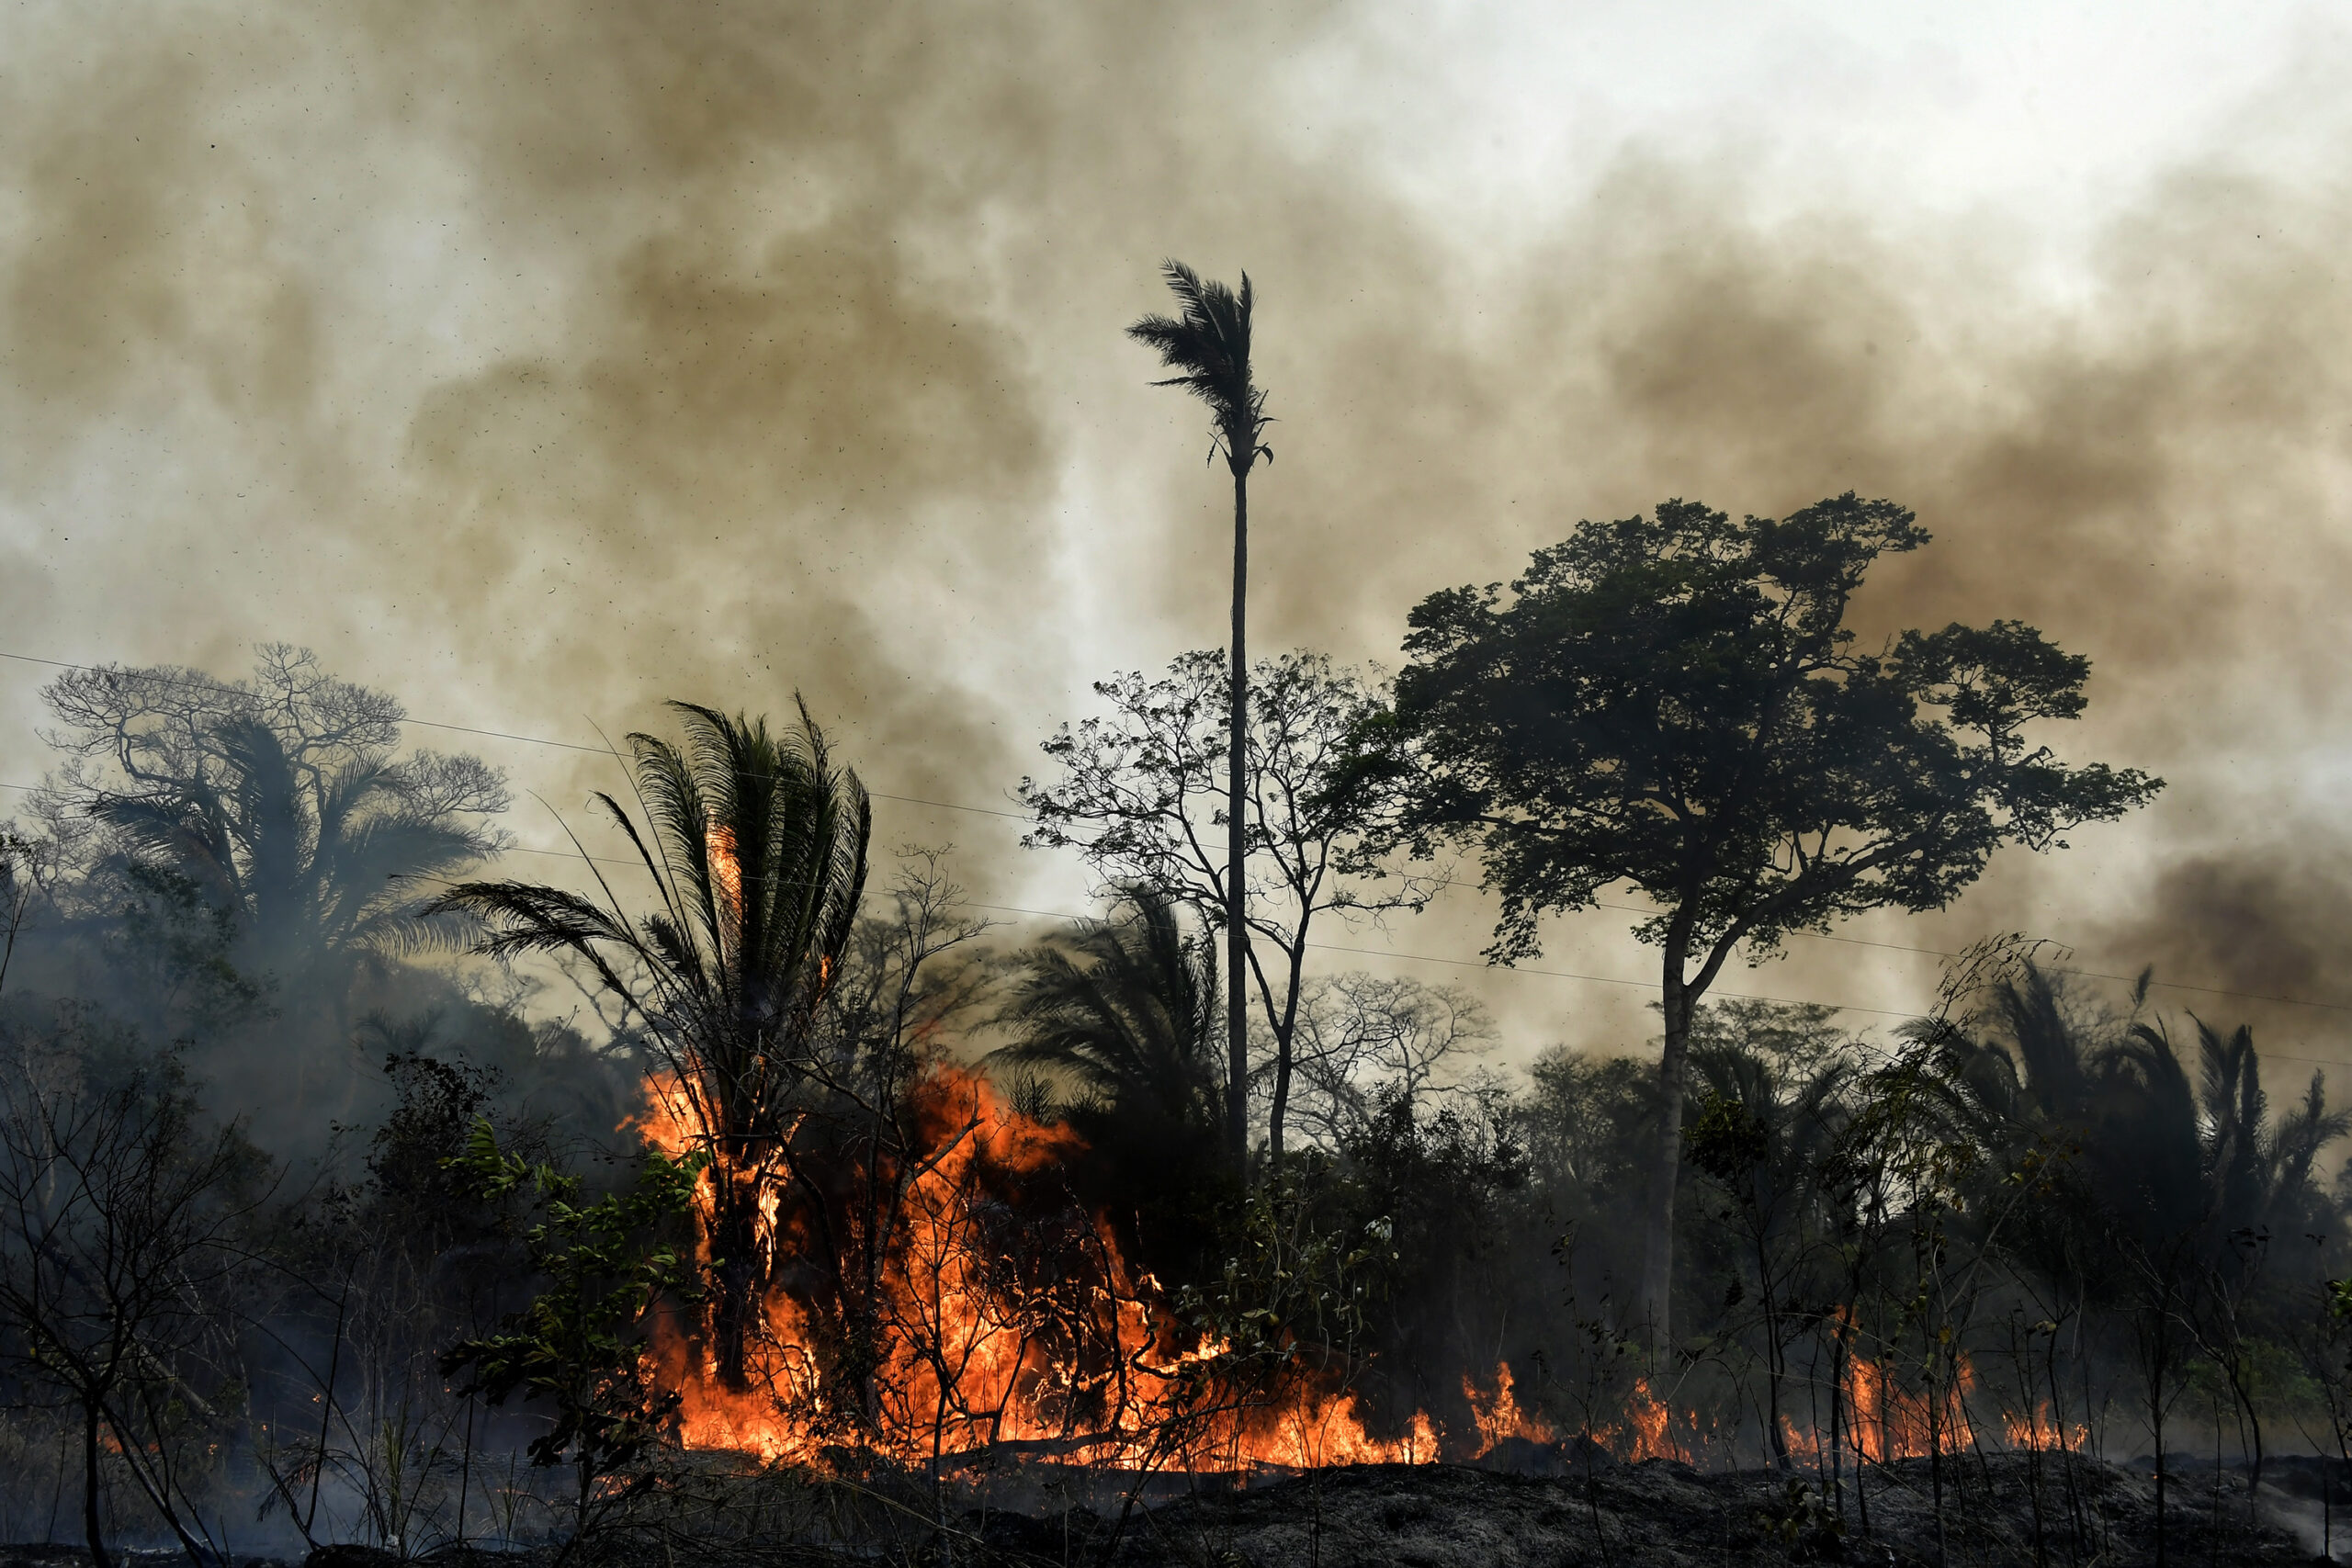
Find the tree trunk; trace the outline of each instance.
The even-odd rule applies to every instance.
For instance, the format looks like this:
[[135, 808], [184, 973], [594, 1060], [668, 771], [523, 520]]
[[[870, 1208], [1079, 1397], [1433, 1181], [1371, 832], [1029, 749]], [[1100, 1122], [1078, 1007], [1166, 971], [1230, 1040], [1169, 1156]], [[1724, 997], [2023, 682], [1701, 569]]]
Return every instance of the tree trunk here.
[[100, 1516], [100, 1416], [98, 1396], [92, 1394], [85, 1397], [84, 1447], [85, 1471], [84, 1522], [85, 1536], [94, 1568], [113, 1568], [113, 1562], [105, 1547]]
[[1288, 979], [1283, 1015], [1273, 1025], [1275, 1052], [1274, 1078], [1269, 1121], [1269, 1143], [1270, 1163], [1278, 1168], [1284, 1154], [1287, 1107], [1293, 1080], [1294, 1044], [1303, 979], [1303, 964], [1308, 917], [1303, 913], [1288, 954]]
[[2165, 1441], [2165, 1404], [2162, 1387], [2166, 1354], [2164, 1320], [2159, 1316], [2154, 1328], [2156, 1350], [2150, 1361], [2149, 1387], [2150, 1424], [2154, 1450], [2154, 1495], [2156, 1520], [2156, 1562], [2159, 1568], [2165, 1568], [2168, 1561], [2168, 1546], [2166, 1515], [2167, 1469]]
[[1227, 1133], [1229, 1157], [1246, 1181], [1248, 1158], [1248, 1062], [1246, 981], [1249, 948], [1246, 922], [1246, 770], [1248, 690], [1245, 637], [1247, 568], [1247, 468], [1234, 470], [1234, 552], [1232, 585], [1228, 731], [1228, 820], [1227, 876], [1228, 1085]]
[[1662, 1354], [1670, 1342], [1670, 1292], [1673, 1268], [1674, 1216], [1681, 1149], [1681, 1124], [1685, 1089], [1685, 1066], [1692, 998], [1684, 982], [1684, 953], [1679, 944], [1668, 942], [1664, 958], [1662, 992], [1664, 1036], [1660, 1070], [1659, 1124], [1647, 1197], [1645, 1256], [1637, 1307], [1642, 1328], [1654, 1353]]
[[1789, 1472], [1792, 1468], [1781, 1411], [1784, 1352], [1774, 1301], [1774, 1282], [1770, 1268], [1762, 1218], [1763, 1210], [1760, 1201], [1757, 1206], [1758, 1216], [1757, 1227], [1759, 1287], [1766, 1329], [1767, 1420], [1772, 1469], [1779, 1472]]
[[1277, 1038], [1273, 1085], [1269, 1122], [1269, 1154], [1271, 1166], [1279, 1167], [1284, 1153], [1284, 1126], [1292, 1077], [1292, 1055], [1288, 1036]]
[[710, 1310], [713, 1367], [722, 1387], [737, 1393], [750, 1387], [748, 1370], [749, 1347], [759, 1314], [764, 1277], [758, 1239], [759, 1197], [755, 1179], [720, 1166], [712, 1168], [711, 1206], [707, 1220], [709, 1254], [716, 1264], [716, 1284]]
[[1849, 1323], [1841, 1315], [1833, 1333], [1831, 1359], [1832, 1373], [1829, 1391], [1830, 1409], [1828, 1449], [1830, 1493], [1837, 1517], [1842, 1526], [1844, 1518], [1842, 1457], [1847, 1340], [1850, 1328]]

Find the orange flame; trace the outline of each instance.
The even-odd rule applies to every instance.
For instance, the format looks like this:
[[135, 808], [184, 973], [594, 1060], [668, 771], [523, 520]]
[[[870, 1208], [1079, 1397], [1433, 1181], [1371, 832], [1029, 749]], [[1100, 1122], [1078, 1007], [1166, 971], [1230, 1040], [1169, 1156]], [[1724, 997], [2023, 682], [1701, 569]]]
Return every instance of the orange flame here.
[[[1692, 1463], [1690, 1450], [1671, 1435], [1672, 1413], [1668, 1405], [1654, 1396], [1646, 1377], [1636, 1377], [1626, 1404], [1626, 1421], [1631, 1429], [1630, 1459], [1635, 1462], [1651, 1458], [1666, 1458]], [[1690, 1427], [1697, 1427], [1696, 1411], [1689, 1413]]]
[[[1623, 1401], [1618, 1421], [1598, 1424], [1585, 1434], [1593, 1442], [1632, 1463], [1657, 1457], [1694, 1463], [1691, 1445], [1676, 1435], [1677, 1427], [1693, 1441], [1704, 1437], [1705, 1426], [1695, 1409], [1685, 1409], [1679, 1423], [1671, 1407], [1654, 1393], [1648, 1377], [1636, 1375]], [[1539, 1441], [1550, 1441], [1549, 1429], [1535, 1423], [1537, 1430], [1521, 1433]], [[1507, 1371], [1498, 1368], [1498, 1394], [1510, 1393]], [[1474, 1397], [1474, 1415], [1478, 1404]]]
[[[904, 1184], [893, 1238], [879, 1262], [875, 1367], [866, 1405], [848, 1410], [824, 1371], [825, 1325], [808, 1303], [780, 1288], [765, 1296], [750, 1392], [726, 1390], [685, 1323], [662, 1320], [649, 1359], [663, 1382], [680, 1393], [679, 1434], [688, 1448], [748, 1451], [775, 1461], [821, 1462], [828, 1446], [854, 1438], [905, 1461], [944, 1466], [986, 1450], [1040, 1455], [1108, 1468], [1309, 1469], [1347, 1463], [1433, 1463], [1446, 1449], [1459, 1458], [1487, 1459], [1513, 1438], [1545, 1446], [1559, 1440], [1554, 1425], [1522, 1404], [1509, 1363], [1498, 1362], [1486, 1387], [1465, 1373], [1461, 1383], [1473, 1430], [1453, 1440], [1422, 1410], [1395, 1437], [1374, 1436], [1368, 1411], [1338, 1371], [1299, 1370], [1261, 1398], [1221, 1384], [1227, 1347], [1185, 1327], [1152, 1278], [1133, 1272], [1106, 1223], [1064, 1212], [1062, 1267], [1029, 1268], [1001, 1233], [1003, 1182], [1042, 1181], [1084, 1148], [1075, 1133], [1021, 1115], [975, 1073], [938, 1066], [915, 1092], [925, 1162]], [[1843, 1379], [1844, 1448], [1874, 1464], [1965, 1449], [1975, 1440], [1967, 1406], [1977, 1379], [1964, 1356], [1951, 1385], [1932, 1395], [1883, 1358], [1850, 1357]], [[1738, 1457], [1737, 1435], [1691, 1408], [1676, 1409], [1637, 1376], [1615, 1422], [1589, 1436], [1629, 1461]], [[712, 1147], [690, 1097], [674, 1077], [656, 1076], [634, 1129], [671, 1153]], [[777, 1170], [706, 1170], [695, 1201], [707, 1217], [720, 1179], [758, 1185], [762, 1245], [786, 1253], [802, 1241], [782, 1207]], [[2087, 1427], [2060, 1427], [2047, 1407], [1999, 1418], [2011, 1449], [2071, 1450], [2087, 1443]], [[1828, 1436], [1782, 1421], [1787, 1451], [1818, 1459]]]
[[731, 913], [740, 909], [741, 895], [741, 874], [732, 829], [722, 826], [712, 826], [706, 829], [706, 845], [711, 875], [725, 908]]
[[[1394, 1440], [1373, 1437], [1356, 1397], [1331, 1377], [1300, 1373], [1272, 1402], [1233, 1398], [1212, 1387], [1224, 1345], [1193, 1342], [1150, 1279], [1132, 1273], [1109, 1226], [1097, 1218], [1061, 1238], [1080, 1257], [1062, 1276], [1030, 1278], [990, 1230], [989, 1180], [1036, 1179], [1083, 1150], [1073, 1131], [1035, 1122], [1002, 1102], [984, 1077], [939, 1066], [917, 1086], [918, 1116], [930, 1155], [904, 1188], [874, 1303], [879, 1363], [867, 1379], [869, 1408], [828, 1409], [818, 1322], [786, 1291], [772, 1292], [762, 1305], [764, 1333], [746, 1393], [726, 1390], [707, 1359], [697, 1366], [689, 1325], [662, 1321], [650, 1357], [664, 1383], [680, 1392], [679, 1432], [687, 1447], [750, 1451], [770, 1460], [818, 1461], [828, 1444], [854, 1434], [903, 1460], [933, 1463], [1000, 1445], [1113, 1468], [1178, 1462], [1191, 1468], [1434, 1461], [1441, 1437], [1422, 1413]], [[680, 1082], [657, 1074], [634, 1130], [670, 1153], [713, 1146]], [[765, 1243], [785, 1242], [775, 1182], [761, 1192]], [[1522, 1427], [1505, 1370], [1490, 1406], [1506, 1424]], [[705, 1217], [712, 1212], [714, 1182], [743, 1176], [707, 1169], [695, 1200]], [[1190, 1413], [1171, 1452], [1170, 1416]]]
[[1859, 1355], [1850, 1360], [1845, 1382], [1850, 1447], [1873, 1463], [1928, 1456], [1933, 1447], [1947, 1452], [1968, 1447], [1974, 1440], [1965, 1403], [1976, 1382], [1973, 1367], [1964, 1355], [1957, 1360], [1957, 1378], [1941, 1394], [1939, 1410], [1927, 1392], [1905, 1389], [1885, 1364]]
[[2019, 1450], [2079, 1450], [2087, 1445], [2090, 1428], [2084, 1423], [2063, 1428], [2056, 1420], [2046, 1399], [2033, 1411], [2022, 1416], [2006, 1411], [2002, 1417], [2005, 1439], [2011, 1448]]
[[1546, 1423], [1523, 1412], [1518, 1404], [1512, 1374], [1506, 1361], [1498, 1361], [1495, 1370], [1495, 1384], [1492, 1393], [1481, 1393], [1466, 1372], [1462, 1379], [1463, 1393], [1471, 1409], [1472, 1418], [1480, 1440], [1476, 1457], [1487, 1457], [1507, 1439], [1517, 1438], [1539, 1444], [1548, 1444], [1555, 1440], [1552, 1427]]

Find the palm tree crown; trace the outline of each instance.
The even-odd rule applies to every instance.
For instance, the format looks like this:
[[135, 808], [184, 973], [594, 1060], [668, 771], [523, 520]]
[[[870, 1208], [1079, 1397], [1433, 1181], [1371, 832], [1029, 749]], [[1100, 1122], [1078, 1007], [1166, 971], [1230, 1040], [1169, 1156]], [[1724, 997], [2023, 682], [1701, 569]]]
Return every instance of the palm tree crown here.
[[[141, 793], [99, 793], [89, 807], [91, 815], [116, 829], [127, 848], [191, 878], [218, 907], [235, 913], [243, 940], [261, 963], [278, 970], [336, 953], [406, 952], [466, 930], [424, 921], [403, 882], [458, 870], [503, 848], [500, 835], [457, 814], [503, 807], [504, 790], [474, 759], [423, 755], [402, 763], [373, 750], [307, 770], [284, 738], [258, 720], [234, 716], [215, 731], [218, 766]], [[444, 805], [450, 773], [469, 770], [464, 805]]]
[[871, 829], [871, 804], [854, 773], [832, 765], [821, 734], [802, 706], [798, 728], [777, 733], [757, 720], [678, 702], [687, 738], [685, 748], [643, 733], [628, 736], [646, 830], [608, 794], [594, 799], [628, 839], [654, 887], [654, 908], [632, 919], [592, 862], [602, 902], [551, 886], [517, 882], [469, 883], [451, 888], [430, 907], [479, 917], [488, 931], [477, 951], [495, 955], [542, 951], [582, 959], [605, 988], [640, 1021], [650, 1048], [667, 1071], [662, 1109], [684, 1140], [711, 1154], [703, 1221], [718, 1280], [710, 1324], [716, 1366], [724, 1384], [741, 1390], [777, 1240], [767, 1214], [775, 1184], [785, 1179], [793, 1108], [804, 1085], [819, 1015], [840, 976], [864, 889]]
[[1207, 942], [1186, 940], [1172, 903], [1138, 889], [1130, 919], [1081, 921], [1062, 942], [1029, 952], [1002, 1019], [1016, 1038], [995, 1055], [1012, 1063], [1047, 1067], [1073, 1081], [1082, 1095], [1105, 1112], [1215, 1133], [1221, 1109], [1214, 1051], [1221, 1007], [1214, 952]]
[[431, 908], [472, 913], [487, 923], [482, 953], [566, 952], [587, 962], [607, 990], [638, 1013], [702, 1125], [713, 1138], [739, 1143], [771, 1137], [777, 1098], [840, 968], [865, 879], [872, 807], [854, 773], [833, 767], [821, 734], [803, 708], [797, 730], [772, 732], [765, 722], [676, 702], [688, 735], [685, 749], [642, 732], [628, 736], [649, 832], [608, 793], [593, 799], [628, 839], [654, 886], [655, 908], [633, 920], [597, 873], [603, 903], [556, 887], [520, 882], [465, 883], [442, 895]]
[[241, 960], [294, 985], [307, 976], [347, 979], [350, 963], [470, 938], [466, 923], [421, 921], [413, 881], [455, 875], [508, 843], [490, 821], [509, 804], [503, 778], [475, 757], [422, 750], [398, 757], [402, 711], [390, 696], [329, 676], [311, 651], [282, 643], [260, 647], [252, 676], [227, 682], [179, 667], [71, 670], [41, 694], [62, 728], [51, 738], [70, 755], [63, 774], [39, 792], [35, 807], [65, 820], [87, 816], [105, 827], [105, 847], [129, 861], [164, 869], [194, 885], [209, 905], [234, 919]]
[[1258, 439], [1270, 420], [1263, 412], [1266, 393], [1252, 384], [1251, 348], [1252, 288], [1245, 271], [1238, 292], [1220, 282], [1205, 281], [1181, 261], [1164, 261], [1162, 274], [1182, 307], [1179, 316], [1148, 314], [1127, 327], [1129, 336], [1159, 352], [1163, 366], [1182, 373], [1153, 385], [1181, 387], [1212, 410], [1222, 451], [1236, 476], [1245, 474], [1261, 455], [1272, 461], [1272, 452]]

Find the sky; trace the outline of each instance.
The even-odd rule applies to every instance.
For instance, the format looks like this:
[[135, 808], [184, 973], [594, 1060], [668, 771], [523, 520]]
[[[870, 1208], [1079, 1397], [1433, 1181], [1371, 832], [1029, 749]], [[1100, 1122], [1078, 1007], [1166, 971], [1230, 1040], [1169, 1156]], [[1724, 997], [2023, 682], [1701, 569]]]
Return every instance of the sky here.
[[[40, 774], [41, 660], [242, 669], [257, 641], [297, 641], [509, 772], [523, 843], [550, 849], [612, 765], [575, 748], [660, 721], [664, 697], [778, 711], [797, 690], [876, 792], [886, 843], [951, 845], [967, 891], [1020, 934], [1091, 894], [1068, 859], [1019, 849], [1008, 796], [1054, 724], [1089, 713], [1091, 681], [1221, 641], [1227, 502], [1200, 421], [1119, 329], [1162, 304], [1160, 257], [1253, 279], [1278, 462], [1253, 483], [1253, 644], [1396, 663], [1407, 610], [1436, 588], [1499, 580], [1576, 523], [1682, 496], [1773, 515], [1849, 488], [1914, 505], [1937, 543], [1879, 573], [1858, 613], [1868, 632], [2019, 615], [2094, 660], [2090, 715], [2052, 741], [2171, 781], [2157, 807], [2046, 859], [2013, 852], [1945, 914], [1866, 920], [1724, 986], [1854, 1006], [1853, 1022], [1888, 1023], [1931, 996], [1940, 952], [2009, 929], [2060, 942], [2093, 974], [2156, 970], [2163, 1002], [2235, 1023], [2297, 1064], [2351, 1062], [2346, 660], [2352, 128], [2335, 105], [2352, 39], [2328, 9], [2305, 6], [1414, 5], [1167, 6], [542, 0], [503, 7], [402, 4], [18, 5], [0, 24], [0, 783]], [[1545, 1042], [1638, 1047], [1652, 961], [1610, 909], [1556, 921], [1533, 975], [1476, 964], [1490, 910], [1468, 886], [1389, 931], [1335, 931], [1320, 960], [1469, 985], [1491, 1001], [1514, 1057]]]

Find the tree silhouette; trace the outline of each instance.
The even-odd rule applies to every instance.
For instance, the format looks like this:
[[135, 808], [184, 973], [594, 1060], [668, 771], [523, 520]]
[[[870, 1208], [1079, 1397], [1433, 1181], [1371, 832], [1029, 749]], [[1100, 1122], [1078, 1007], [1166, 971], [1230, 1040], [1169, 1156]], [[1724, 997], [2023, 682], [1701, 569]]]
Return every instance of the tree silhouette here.
[[71, 758], [51, 793], [57, 806], [83, 811], [110, 830], [121, 852], [188, 878], [213, 907], [234, 916], [239, 961], [296, 984], [322, 964], [451, 942], [470, 931], [420, 919], [419, 896], [402, 878], [445, 876], [501, 850], [506, 840], [483, 820], [508, 805], [503, 779], [475, 757], [421, 750], [396, 760], [402, 710], [391, 697], [327, 675], [309, 650], [277, 643], [260, 648], [252, 677], [226, 683], [178, 667], [73, 671], [42, 693], [62, 728], [50, 736]]
[[1061, 942], [1028, 951], [1000, 1020], [1015, 1036], [993, 1058], [1022, 1066], [1047, 1067], [1073, 1081], [1081, 1093], [1079, 1105], [1098, 1107], [1122, 1119], [1215, 1135], [1222, 1120], [1223, 1100], [1213, 1065], [1220, 993], [1213, 954], [1184, 937], [1172, 902], [1140, 891], [1125, 918], [1080, 922]]
[[1652, 516], [1580, 525], [1566, 543], [1537, 552], [1505, 602], [1500, 585], [1439, 592], [1414, 609], [1390, 744], [1416, 743], [1423, 784], [1413, 819], [1418, 849], [1442, 834], [1476, 842], [1503, 908], [1489, 957], [1502, 963], [1535, 953], [1542, 914], [1590, 908], [1606, 888], [1628, 884], [1658, 904], [1636, 933], [1662, 949], [1662, 1114], [1651, 1165], [1639, 1309], [1658, 1343], [1667, 1338], [1686, 1053], [1693, 1010], [1736, 949], [1769, 954], [1784, 936], [1874, 908], [1939, 908], [1976, 877], [1996, 846], [2058, 847], [2072, 826], [2117, 817], [2150, 798], [2162, 782], [2097, 763], [2071, 770], [2022, 737], [2029, 723], [2077, 716], [2089, 666], [2018, 622], [1904, 634], [1876, 655], [1856, 652], [1846, 610], [1873, 560], [1928, 541], [1907, 509], [1847, 493], [1776, 522], [1670, 500]]
[[[1237, 811], [1229, 789], [1228, 678], [1218, 654], [1199, 650], [1178, 656], [1162, 680], [1125, 671], [1093, 685], [1113, 711], [1059, 729], [1041, 748], [1063, 771], [1048, 784], [1024, 777], [1018, 795], [1036, 822], [1023, 845], [1075, 848], [1111, 889], [1134, 888], [1188, 906], [1215, 924], [1228, 915], [1231, 862], [1220, 855], [1210, 830], [1219, 818], [1243, 823], [1248, 968], [1235, 975], [1234, 991], [1254, 994], [1272, 1049], [1268, 1151], [1277, 1162], [1283, 1156], [1312, 929], [1320, 916], [1359, 919], [1424, 908], [1440, 883], [1433, 875], [1392, 874], [1374, 851], [1394, 837], [1404, 794], [1396, 776], [1349, 768], [1353, 734], [1385, 709], [1374, 682], [1315, 652], [1290, 652], [1255, 665], [1245, 743], [1245, 792]], [[1228, 1077], [1227, 1094], [1250, 1097]]]
[[1825, 1211], [1826, 1181], [1843, 1129], [1854, 1066], [1847, 1043], [1829, 1026], [1830, 1009], [1740, 1002], [1710, 1009], [1693, 1018], [1690, 1061], [1702, 1096], [1688, 1135], [1690, 1162], [1719, 1185], [1731, 1202], [1721, 1215], [1756, 1286], [1756, 1314], [1767, 1391], [1764, 1424], [1777, 1466], [1790, 1465], [1782, 1404], [1790, 1344], [1806, 1325], [1798, 1301], [1814, 1281], [1807, 1277], [1831, 1225]]
[[222, 1307], [233, 1295], [269, 1186], [266, 1162], [236, 1124], [208, 1123], [175, 1056], [116, 1058], [91, 1040], [11, 1037], [8, 1066], [0, 1075], [0, 1318], [8, 1359], [38, 1386], [46, 1384], [79, 1419], [84, 1536], [95, 1568], [113, 1568], [102, 1525], [104, 1453], [110, 1451], [193, 1563], [225, 1561], [224, 1543], [207, 1524], [202, 1462], [228, 1440], [221, 1408], [234, 1385], [225, 1348], [235, 1337]]
[[[1163, 276], [1182, 307], [1178, 316], [1147, 315], [1129, 326], [1127, 334], [1159, 353], [1162, 366], [1181, 373], [1155, 385], [1180, 387], [1210, 407], [1217, 451], [1225, 457], [1234, 484], [1234, 541], [1229, 659], [1228, 802], [1245, 798], [1245, 753], [1249, 693], [1245, 631], [1249, 474], [1261, 455], [1272, 461], [1272, 448], [1261, 444], [1265, 393], [1253, 384], [1250, 355], [1254, 292], [1245, 271], [1238, 294], [1224, 284], [1204, 281], [1190, 268], [1171, 258], [1163, 264]], [[1236, 980], [1227, 988], [1228, 1096], [1225, 1121], [1228, 1154], [1238, 1168], [1247, 1161], [1247, 1011], [1238, 977], [1248, 971], [1245, 815], [1237, 806], [1228, 810], [1226, 896], [1227, 973]]]

